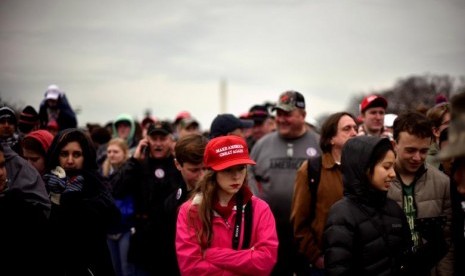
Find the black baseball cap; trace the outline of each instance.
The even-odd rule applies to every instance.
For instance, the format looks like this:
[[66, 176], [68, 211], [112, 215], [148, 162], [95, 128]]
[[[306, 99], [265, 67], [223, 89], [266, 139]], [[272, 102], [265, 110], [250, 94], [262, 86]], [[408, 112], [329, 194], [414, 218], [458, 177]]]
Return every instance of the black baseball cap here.
[[262, 105], [254, 105], [249, 109], [248, 118], [249, 119], [253, 120], [255, 124], [257, 124], [261, 123], [271, 116], [267, 107], [268, 106]]
[[162, 122], [157, 122], [153, 124], [150, 124], [150, 125], [147, 130], [147, 135], [159, 134], [166, 135], [174, 133], [170, 123], [166, 121], [160, 121]]
[[249, 128], [253, 127], [254, 123], [252, 120], [248, 120], [240, 119], [235, 116], [231, 114], [219, 114], [213, 121], [210, 128], [210, 139], [213, 138], [226, 135], [231, 132], [239, 128], [241, 129], [245, 128]]

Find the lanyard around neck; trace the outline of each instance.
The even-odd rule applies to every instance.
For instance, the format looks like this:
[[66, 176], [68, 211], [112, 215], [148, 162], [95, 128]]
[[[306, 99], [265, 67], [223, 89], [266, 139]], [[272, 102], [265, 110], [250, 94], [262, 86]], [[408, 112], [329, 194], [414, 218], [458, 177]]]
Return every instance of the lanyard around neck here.
[[240, 237], [242, 221], [243, 207], [242, 205], [243, 197], [241, 193], [238, 193], [236, 197], [236, 215], [235, 226], [234, 228], [232, 241], [233, 249], [237, 250], [239, 245], [239, 237]]

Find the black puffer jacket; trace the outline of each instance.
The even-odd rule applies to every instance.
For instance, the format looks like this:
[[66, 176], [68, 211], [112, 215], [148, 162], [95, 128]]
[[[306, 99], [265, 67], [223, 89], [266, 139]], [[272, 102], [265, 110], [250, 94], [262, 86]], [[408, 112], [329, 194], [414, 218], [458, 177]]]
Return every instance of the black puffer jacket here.
[[369, 165], [370, 157], [376, 145], [380, 143], [389, 143], [390, 140], [367, 136], [360, 136], [348, 140], [343, 149], [341, 162], [343, 174], [344, 198], [334, 204], [330, 210], [324, 233], [325, 249], [325, 265], [328, 275], [398, 275], [404, 254], [412, 245], [408, 224], [402, 209], [393, 201], [386, 197], [387, 193], [371, 188], [366, 172]]

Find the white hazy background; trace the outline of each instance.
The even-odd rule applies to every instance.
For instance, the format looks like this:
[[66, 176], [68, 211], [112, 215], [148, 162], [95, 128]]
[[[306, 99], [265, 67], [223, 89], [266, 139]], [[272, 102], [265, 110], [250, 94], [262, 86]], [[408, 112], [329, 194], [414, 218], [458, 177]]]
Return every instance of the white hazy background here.
[[[187, 110], [200, 121], [202, 129], [208, 129], [212, 120], [218, 113], [226, 112], [238, 115], [247, 112], [252, 105], [270, 101], [275, 102], [281, 92], [290, 89], [299, 90], [306, 98], [308, 115], [316, 118], [322, 114], [345, 110], [352, 96], [393, 86], [397, 80], [411, 75], [446, 74], [456, 77], [465, 75], [465, 1], [429, 0], [354, 0], [346, 1], [324, 0], [206, 0], [184, 1], [137, 0], [133, 1], [111, 0], [43, 0], [39, 1], [1, 0], [0, 5], [0, 94], [3, 100], [23, 106], [29, 104], [37, 108], [48, 85], [57, 84], [66, 94], [73, 108], [79, 109], [78, 122], [82, 126], [89, 122], [104, 124], [114, 119], [121, 113], [129, 113], [140, 121], [148, 108], [157, 118], [173, 120], [178, 111]], [[219, 95], [221, 79], [227, 84], [226, 110], [221, 110]]]

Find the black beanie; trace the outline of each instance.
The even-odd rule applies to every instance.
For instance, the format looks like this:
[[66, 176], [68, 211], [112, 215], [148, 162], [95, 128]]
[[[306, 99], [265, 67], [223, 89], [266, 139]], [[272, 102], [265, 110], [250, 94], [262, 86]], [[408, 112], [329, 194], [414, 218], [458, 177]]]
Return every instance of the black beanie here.
[[19, 118], [18, 127], [21, 132], [26, 133], [30, 132], [39, 122], [39, 117], [37, 111], [31, 106], [29, 105], [24, 108], [20, 114]]
[[10, 119], [13, 123], [15, 125], [17, 125], [17, 120], [15, 112], [9, 107], [5, 106], [4, 106], [0, 108], [0, 119], [5, 119], [3, 118]]

